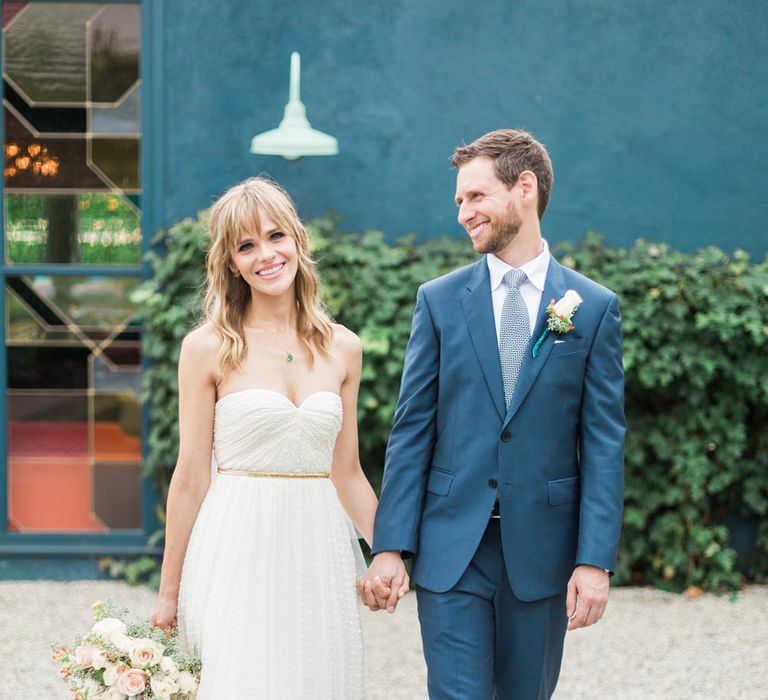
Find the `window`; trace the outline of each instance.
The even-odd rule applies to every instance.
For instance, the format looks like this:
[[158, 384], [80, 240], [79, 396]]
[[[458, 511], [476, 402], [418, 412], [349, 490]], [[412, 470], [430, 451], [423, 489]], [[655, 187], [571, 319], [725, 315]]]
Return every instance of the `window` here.
[[145, 485], [142, 480], [142, 433], [140, 327], [131, 293], [144, 276], [141, 255], [145, 247], [142, 232], [141, 4], [119, 2], [3, 2], [3, 135], [4, 157], [2, 282], [5, 401], [5, 469], [6, 523], [0, 523], [0, 533], [100, 533], [146, 528]]

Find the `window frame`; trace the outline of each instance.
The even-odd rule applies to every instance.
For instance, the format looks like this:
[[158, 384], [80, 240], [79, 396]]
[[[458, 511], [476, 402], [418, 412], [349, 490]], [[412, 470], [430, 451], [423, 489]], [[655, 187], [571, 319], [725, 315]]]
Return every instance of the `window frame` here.
[[[142, 262], [135, 266], [78, 265], [60, 264], [7, 264], [4, 252], [0, 267], [0, 308], [5, 314], [6, 278], [22, 275], [97, 276], [136, 276], [146, 279], [152, 273], [143, 256], [150, 249], [153, 233], [163, 226], [164, 180], [161, 148], [164, 141], [162, 50], [164, 19], [163, 0], [77, 0], [93, 4], [139, 4], [140, 10], [141, 147], [140, 161], [142, 203]], [[4, 323], [0, 326], [0, 380], [5, 400], [0, 401], [0, 557], [87, 557], [95, 555], [120, 555], [159, 554], [162, 548], [148, 544], [148, 539], [160, 526], [156, 514], [158, 495], [152, 475], [142, 477], [142, 527], [98, 533], [72, 532], [8, 532], [7, 356]], [[149, 431], [147, 407], [142, 403], [142, 450], [146, 457]], [[5, 187], [0, 189], [0, 222], [3, 246], [5, 242]], [[28, 0], [32, 2], [63, 3], [73, 0]], [[4, 143], [3, 123], [0, 119], [0, 142]], [[142, 372], [148, 365], [146, 358], [142, 355]]]

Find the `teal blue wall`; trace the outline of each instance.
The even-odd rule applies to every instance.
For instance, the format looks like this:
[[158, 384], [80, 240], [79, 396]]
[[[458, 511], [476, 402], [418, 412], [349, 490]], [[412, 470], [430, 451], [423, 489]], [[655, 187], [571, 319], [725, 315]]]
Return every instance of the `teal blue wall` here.
[[[628, 244], [638, 237], [666, 241], [687, 251], [712, 243], [730, 250], [740, 246], [761, 257], [768, 249], [764, 214], [768, 180], [768, 3], [756, 0], [647, 1], [484, 0], [480, 2], [428, 0], [363, 3], [346, 0], [206, 3], [166, 0], [164, 34], [166, 223], [197, 212], [232, 182], [265, 170], [289, 189], [306, 217], [332, 210], [343, 215], [344, 229], [378, 228], [390, 234], [461, 235], [452, 202], [454, 178], [447, 161], [454, 146], [497, 127], [527, 127], [549, 147], [557, 181], [542, 229], [551, 241], [578, 237], [590, 228], [603, 232], [612, 244]], [[341, 153], [335, 158], [305, 158], [295, 162], [247, 153], [252, 135], [277, 126], [286, 98], [290, 51], [302, 52], [304, 98], [312, 125], [338, 137]]]

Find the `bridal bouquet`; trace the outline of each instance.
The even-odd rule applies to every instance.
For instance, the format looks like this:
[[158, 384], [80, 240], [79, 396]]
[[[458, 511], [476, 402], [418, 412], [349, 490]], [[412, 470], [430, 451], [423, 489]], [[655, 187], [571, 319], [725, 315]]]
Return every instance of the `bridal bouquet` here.
[[76, 700], [185, 700], [194, 698], [199, 681], [201, 664], [199, 659], [182, 651], [178, 645], [176, 629], [170, 635], [152, 626], [146, 620], [127, 625], [124, 621], [128, 611], [118, 609], [110, 603], [97, 602], [93, 606], [96, 622], [90, 631], [77, 639], [73, 650], [64, 646], [54, 647], [53, 659], [59, 664], [61, 674], [68, 682]]

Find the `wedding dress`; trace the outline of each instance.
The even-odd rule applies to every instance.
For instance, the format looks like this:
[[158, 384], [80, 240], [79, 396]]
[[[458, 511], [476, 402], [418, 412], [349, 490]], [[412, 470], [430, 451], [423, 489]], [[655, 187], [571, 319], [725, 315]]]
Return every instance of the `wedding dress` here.
[[215, 406], [214, 451], [218, 471], [202, 504], [189, 541], [181, 581], [178, 606], [178, 623], [182, 644], [202, 658], [202, 677], [196, 700], [359, 700], [364, 697], [362, 643], [355, 583], [362, 557], [354, 530], [338, 500], [334, 486], [327, 476], [342, 418], [342, 402], [338, 393], [318, 391], [296, 406], [284, 395], [270, 390], [252, 389], [225, 395]]

